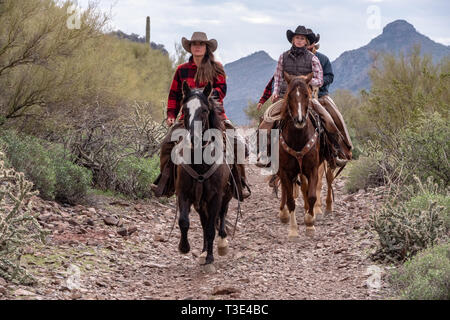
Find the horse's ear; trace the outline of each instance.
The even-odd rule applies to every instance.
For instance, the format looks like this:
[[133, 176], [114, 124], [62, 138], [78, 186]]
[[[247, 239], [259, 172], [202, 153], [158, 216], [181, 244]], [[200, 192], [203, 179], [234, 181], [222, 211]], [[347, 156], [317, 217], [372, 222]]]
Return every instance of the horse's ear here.
[[294, 77], [294, 76], [289, 74], [285, 71], [283, 72], [284, 78], [288, 84], [291, 82]]
[[305, 81], [308, 85], [309, 84], [313, 77], [313, 73], [312, 72], [310, 73], [306, 76]]
[[190, 94], [191, 90], [187, 82], [185, 81], [187, 80], [184, 80], [182, 86], [183, 96], [186, 97]]
[[212, 87], [211, 82], [208, 82], [208, 83], [205, 88], [204, 87], [203, 94], [207, 97], [209, 97], [211, 95], [212, 91]]

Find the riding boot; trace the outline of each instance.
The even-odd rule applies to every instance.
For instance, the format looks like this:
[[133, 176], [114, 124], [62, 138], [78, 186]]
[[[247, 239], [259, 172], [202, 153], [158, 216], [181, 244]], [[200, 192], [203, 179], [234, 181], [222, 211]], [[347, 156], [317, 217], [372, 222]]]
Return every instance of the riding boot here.
[[317, 99], [313, 99], [311, 104], [313, 109], [320, 115], [321, 122], [331, 141], [337, 148], [339, 155], [343, 159], [348, 160], [352, 160], [352, 146], [346, 142], [346, 140], [328, 111]]
[[325, 95], [320, 98], [319, 101], [324, 108], [326, 109], [333, 119], [335, 123], [343, 137], [345, 142], [350, 150], [353, 149], [353, 145], [346, 125], [343, 117], [336, 105], [332, 99], [329, 95]]
[[175, 145], [175, 142], [171, 141], [172, 132], [176, 129], [180, 128], [183, 124], [181, 123], [175, 123], [169, 130], [166, 136], [161, 144], [160, 157], [160, 172], [161, 172], [150, 187], [156, 197], [163, 197], [161, 196], [171, 197], [175, 192], [175, 183], [176, 167], [171, 160], [171, 154], [172, 150]]
[[[248, 198], [251, 194], [249, 186], [246, 179], [245, 169], [245, 165], [243, 163], [245, 159], [239, 159], [238, 149], [244, 149], [244, 157], [247, 158], [249, 155], [249, 149], [245, 139], [236, 132], [233, 139], [234, 153], [234, 163], [233, 167], [232, 172], [237, 189], [238, 193], [237, 195], [235, 190], [234, 193], [234, 197], [241, 200]], [[236, 130], [233, 124], [228, 120], [224, 120], [224, 124], [226, 129]]]

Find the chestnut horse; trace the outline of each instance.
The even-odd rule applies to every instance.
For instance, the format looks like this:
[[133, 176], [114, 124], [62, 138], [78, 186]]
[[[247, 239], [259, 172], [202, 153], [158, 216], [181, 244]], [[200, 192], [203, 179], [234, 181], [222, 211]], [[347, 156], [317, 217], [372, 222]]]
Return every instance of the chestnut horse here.
[[[307, 191], [304, 187], [304, 195], [305, 205], [308, 209], [304, 217], [307, 236], [314, 236], [315, 232], [315, 216], [314, 209], [317, 197], [317, 188], [319, 177], [319, 168], [323, 161], [323, 157], [320, 153], [320, 144], [319, 129], [315, 127], [311, 119], [311, 90], [308, 84], [311, 80], [313, 75], [312, 73], [307, 76], [294, 76], [284, 73], [284, 78], [288, 84], [288, 88], [284, 98], [284, 102], [281, 110], [279, 164], [278, 176], [280, 180], [282, 192], [280, 207], [280, 218], [282, 222], [290, 221], [289, 233], [288, 235], [289, 239], [294, 240], [299, 237], [298, 226], [296, 221], [294, 191], [296, 181], [299, 174], [303, 175], [307, 179]], [[302, 186], [306, 186], [304, 182]]]
[[[179, 244], [179, 251], [184, 254], [190, 252], [190, 247], [187, 235], [190, 224], [189, 217], [190, 209], [192, 205], [199, 214], [203, 231], [203, 248], [199, 261], [201, 265], [208, 265], [213, 270], [212, 264], [214, 260], [213, 253], [213, 244], [215, 236], [216, 226], [218, 226], [219, 239], [218, 244], [218, 255], [225, 255], [228, 250], [227, 234], [225, 227], [225, 219], [228, 209], [229, 202], [233, 195], [232, 184], [228, 182], [231, 178], [231, 171], [225, 161], [207, 164], [203, 158], [200, 164], [184, 164], [178, 165], [176, 179], [175, 188], [178, 199], [178, 207], [180, 212], [179, 225], [181, 232], [181, 238]], [[191, 146], [196, 144], [194, 137], [204, 133], [208, 129], [217, 129], [223, 134], [225, 127], [216, 107], [215, 101], [210, 96], [213, 88], [210, 83], [203, 89], [190, 89], [187, 83], [183, 81], [183, 98], [181, 102], [184, 116], [184, 128], [189, 131]], [[200, 127], [193, 124], [200, 123], [202, 132], [196, 132]], [[191, 159], [194, 159], [194, 148], [191, 148]]]

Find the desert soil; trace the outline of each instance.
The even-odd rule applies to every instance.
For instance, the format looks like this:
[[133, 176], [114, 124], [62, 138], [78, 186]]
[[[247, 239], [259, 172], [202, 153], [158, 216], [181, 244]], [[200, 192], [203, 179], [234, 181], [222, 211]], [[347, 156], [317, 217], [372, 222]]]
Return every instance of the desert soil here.
[[[33, 210], [40, 212], [39, 222], [50, 231], [47, 244], [27, 248], [21, 261], [39, 281], [35, 286], [23, 286], [9, 283], [0, 278], [0, 299], [385, 299], [390, 297], [390, 289], [383, 276], [386, 267], [373, 262], [369, 257], [376, 247], [376, 238], [369, 226], [370, 215], [381, 200], [375, 191], [346, 194], [344, 190], [345, 178], [339, 178], [335, 183], [335, 200], [334, 212], [316, 223], [316, 234], [314, 238], [305, 237], [303, 200], [298, 198], [296, 212], [300, 235], [299, 242], [288, 241], [288, 225], [281, 223], [278, 216], [279, 201], [268, 187], [265, 177], [260, 175], [257, 167], [251, 167], [248, 174], [252, 189], [252, 196], [241, 205], [243, 216], [239, 220], [234, 238], [229, 237], [229, 253], [225, 256], [219, 256], [215, 248], [215, 273], [206, 272], [197, 262], [202, 246], [202, 234], [198, 213], [191, 211], [191, 228], [189, 232], [191, 252], [185, 255], [180, 254], [177, 248], [180, 235], [177, 223], [170, 238], [168, 238], [175, 216], [175, 198], [170, 199], [162, 203], [152, 199], [144, 201], [132, 201], [103, 196], [90, 196], [86, 205], [71, 207], [35, 198]], [[233, 199], [228, 214], [228, 220], [233, 226], [236, 218], [237, 201]], [[377, 267], [382, 269], [381, 288], [373, 288], [374, 271]], [[321, 194], [325, 203], [325, 192]]]

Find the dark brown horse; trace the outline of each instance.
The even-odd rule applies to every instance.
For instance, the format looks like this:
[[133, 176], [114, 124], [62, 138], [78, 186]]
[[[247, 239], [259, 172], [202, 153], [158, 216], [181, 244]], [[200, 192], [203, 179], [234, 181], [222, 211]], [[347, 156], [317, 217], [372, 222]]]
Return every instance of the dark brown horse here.
[[311, 113], [312, 109], [311, 102], [311, 90], [308, 84], [311, 80], [313, 75], [303, 76], [294, 76], [284, 73], [284, 77], [288, 84], [288, 88], [284, 98], [284, 102], [281, 111], [280, 140], [279, 155], [279, 168], [278, 175], [280, 179], [282, 193], [280, 207], [280, 218], [282, 222], [290, 221], [289, 233], [288, 235], [289, 239], [294, 240], [299, 237], [298, 228], [295, 215], [295, 206], [294, 191], [297, 178], [299, 174], [303, 175], [307, 181], [307, 191], [305, 188], [305, 206], [308, 210], [305, 213], [304, 219], [306, 227], [306, 236], [313, 236], [315, 232], [315, 218], [314, 209], [317, 197], [318, 170], [324, 159], [320, 153], [320, 144], [319, 133], [312, 121]]
[[[213, 253], [213, 244], [217, 225], [219, 234], [218, 249], [219, 255], [225, 255], [228, 250], [227, 234], [225, 228], [225, 219], [230, 201], [233, 195], [232, 186], [229, 182], [231, 178], [230, 167], [224, 162], [207, 164], [203, 158], [200, 164], [183, 164], [178, 166], [175, 188], [178, 199], [178, 207], [180, 212], [179, 225], [181, 232], [181, 238], [179, 244], [179, 252], [186, 254], [191, 250], [188, 239], [188, 230], [190, 225], [189, 218], [190, 209], [192, 205], [199, 214], [203, 231], [203, 247], [199, 264], [211, 266], [214, 260]], [[183, 96], [182, 105], [184, 117], [184, 127], [188, 132], [191, 140], [191, 146], [195, 145], [194, 137], [199, 135], [194, 125], [197, 121], [197, 128], [201, 128], [201, 133], [208, 129], [217, 129], [222, 133], [225, 128], [222, 120], [217, 112], [215, 101], [209, 97], [213, 88], [210, 83], [202, 90], [189, 88], [188, 84], [183, 82]], [[194, 147], [191, 151], [191, 159], [194, 159]]]

